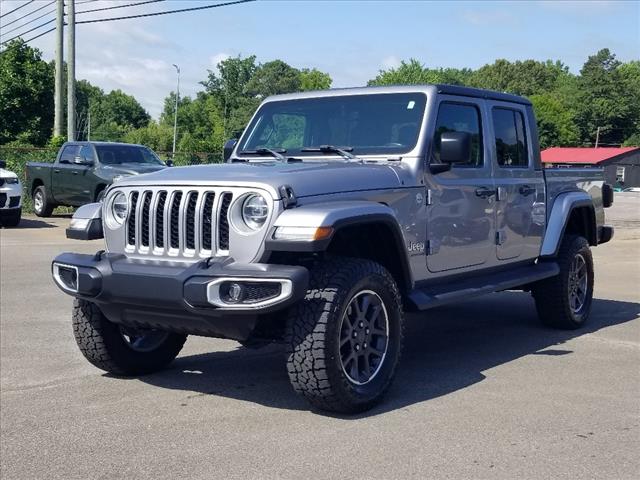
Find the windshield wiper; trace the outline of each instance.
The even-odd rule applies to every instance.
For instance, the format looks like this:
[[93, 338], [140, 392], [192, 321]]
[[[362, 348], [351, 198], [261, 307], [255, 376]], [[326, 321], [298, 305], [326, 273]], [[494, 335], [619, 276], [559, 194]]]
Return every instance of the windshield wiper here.
[[241, 154], [255, 154], [264, 156], [265, 155], [269, 155], [275, 158], [279, 161], [286, 163], [289, 160], [281, 153], [286, 153], [286, 149], [281, 149], [275, 150], [262, 147], [264, 148], [260, 148], [253, 150], [245, 150], [238, 152]]
[[321, 145], [317, 147], [306, 147], [301, 149], [302, 152], [311, 152], [332, 153], [336, 153], [346, 159], [350, 161], [358, 161], [362, 163], [364, 161], [350, 152], [353, 151], [353, 147], [338, 147], [331, 145]]

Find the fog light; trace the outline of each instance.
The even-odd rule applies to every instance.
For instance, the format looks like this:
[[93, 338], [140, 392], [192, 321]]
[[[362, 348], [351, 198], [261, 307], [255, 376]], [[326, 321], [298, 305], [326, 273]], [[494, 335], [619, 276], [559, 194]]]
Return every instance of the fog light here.
[[236, 303], [240, 302], [244, 298], [245, 288], [244, 286], [238, 283], [233, 283], [227, 282], [222, 285], [220, 290], [223, 301], [230, 303]]

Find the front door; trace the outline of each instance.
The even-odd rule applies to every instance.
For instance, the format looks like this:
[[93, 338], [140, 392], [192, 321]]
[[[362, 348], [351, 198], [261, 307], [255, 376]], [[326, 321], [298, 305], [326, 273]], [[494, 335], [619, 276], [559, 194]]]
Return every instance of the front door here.
[[427, 266], [430, 272], [439, 272], [480, 266], [495, 259], [495, 201], [496, 191], [491, 172], [491, 160], [483, 140], [482, 115], [483, 104], [481, 99], [471, 99], [460, 101], [459, 97], [450, 97], [442, 96], [437, 109], [437, 116], [429, 162], [433, 164], [439, 164], [440, 135], [444, 132], [468, 132], [472, 139], [472, 150], [471, 161], [467, 164], [454, 164], [449, 171], [433, 174], [427, 174], [426, 178], [430, 204], [428, 208], [427, 237], [428, 241]]
[[75, 157], [79, 155], [80, 145], [74, 144], [70, 145], [66, 145], [61, 153], [59, 161], [54, 165], [52, 173], [52, 191], [56, 202], [67, 205], [73, 204], [73, 184], [76, 175], [72, 173], [76, 168], [73, 162]]
[[92, 165], [72, 164], [72, 168], [70, 168], [71, 182], [70, 186], [71, 196], [71, 203], [77, 206], [93, 202], [95, 194], [94, 190], [96, 185], [93, 176], [93, 164], [95, 164], [95, 159], [93, 149], [90, 145], [83, 145], [78, 154], [83, 160], [93, 162]]
[[498, 191], [498, 197], [496, 205], [496, 254], [499, 261], [509, 260], [513, 261], [536, 257], [538, 253], [543, 222], [535, 219], [544, 217], [544, 180], [542, 170], [535, 167], [530, 139], [527, 138], [526, 112], [523, 106], [491, 102], [490, 107], [493, 136], [494, 177]]

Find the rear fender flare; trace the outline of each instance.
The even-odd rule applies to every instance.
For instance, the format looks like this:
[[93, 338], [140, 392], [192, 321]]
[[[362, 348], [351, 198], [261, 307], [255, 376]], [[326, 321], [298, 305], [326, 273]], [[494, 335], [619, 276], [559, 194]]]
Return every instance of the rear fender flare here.
[[[578, 208], [587, 208], [592, 212], [590, 217], [597, 244], [597, 237], [595, 221], [595, 212], [592, 198], [585, 192], [566, 192], [557, 196], [554, 202], [549, 215], [546, 229], [542, 244], [540, 256], [545, 257], [553, 257], [557, 255], [558, 251], [572, 212]], [[593, 239], [587, 237], [588, 242], [593, 245]]]

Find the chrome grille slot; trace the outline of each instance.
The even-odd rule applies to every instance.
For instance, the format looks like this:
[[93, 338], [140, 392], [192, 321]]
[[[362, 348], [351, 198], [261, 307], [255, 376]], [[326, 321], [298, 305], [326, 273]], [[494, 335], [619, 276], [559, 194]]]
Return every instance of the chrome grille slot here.
[[245, 192], [244, 188], [238, 192], [233, 188], [197, 187], [153, 187], [131, 188], [124, 191], [128, 195], [130, 206], [129, 215], [125, 223], [125, 252], [146, 257], [160, 257], [192, 259], [229, 255], [230, 241], [230, 224], [229, 217], [231, 205], [234, 199]]
[[220, 204], [219, 216], [218, 220], [219, 226], [218, 245], [220, 250], [228, 251], [229, 247], [229, 231], [228, 212], [232, 197], [232, 193], [226, 191], [222, 196]]
[[198, 192], [189, 192], [187, 201], [186, 202], [186, 223], [185, 234], [186, 238], [185, 243], [185, 248], [191, 250], [195, 250], [196, 246], [195, 245], [196, 234], [195, 230], [196, 218], [196, 208], [198, 197]]
[[203, 250], [212, 250], [213, 226], [213, 209], [215, 197], [215, 193], [211, 192], [206, 192], [202, 212], [201, 245]]
[[138, 192], [132, 192], [130, 199], [130, 215], [127, 224], [127, 245], [136, 245], [136, 217], [138, 196]]
[[152, 192], [148, 191], [143, 193], [141, 223], [142, 221], [141, 230], [141, 237], [140, 246], [149, 248], [150, 218], [150, 208], [151, 204]]
[[160, 249], [163, 249], [165, 244], [164, 242], [165, 224], [165, 207], [167, 196], [167, 192], [163, 191], [158, 194], [158, 200], [155, 209], [155, 246]]
[[170, 248], [175, 249], [180, 249], [180, 206], [183, 194], [181, 191], [179, 191], [174, 193], [172, 200], [170, 212]]

